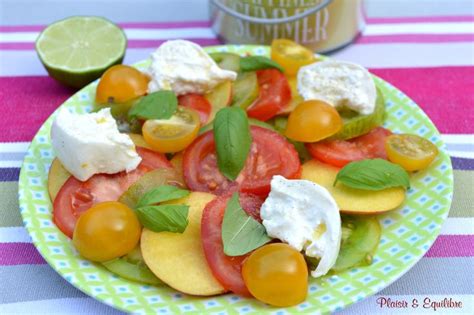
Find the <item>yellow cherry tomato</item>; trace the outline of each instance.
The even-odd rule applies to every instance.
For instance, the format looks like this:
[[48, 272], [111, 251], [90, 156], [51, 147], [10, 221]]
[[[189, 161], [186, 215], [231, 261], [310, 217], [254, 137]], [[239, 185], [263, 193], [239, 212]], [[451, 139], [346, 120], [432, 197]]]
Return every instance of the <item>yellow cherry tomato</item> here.
[[134, 211], [122, 203], [114, 201], [99, 203], [93, 206], [81, 215], [76, 224], [73, 235], [73, 244], [80, 254], [87, 259], [100, 262], [107, 261], [125, 255], [137, 246], [141, 233], [141, 225]]
[[279, 64], [285, 69], [285, 74], [291, 76], [296, 75], [300, 67], [316, 62], [316, 59], [313, 52], [305, 47], [298, 44], [290, 40], [286, 39], [276, 39], [272, 41], [271, 48], [271, 58]]
[[132, 67], [124, 65], [115, 65], [108, 69], [102, 76], [96, 90], [96, 101], [98, 104], [115, 103], [124, 103], [147, 93], [148, 83], [150, 80], [148, 76], [136, 69]]
[[438, 150], [436, 146], [428, 140], [419, 136], [410, 134], [395, 134], [386, 138], [385, 146], [388, 159], [392, 162], [401, 166], [408, 171], [417, 171], [428, 167], [438, 154]]
[[156, 120], [147, 120], [142, 128], [143, 136], [148, 145], [158, 152], [167, 153], [171, 153], [178, 152], [186, 148], [197, 136], [200, 125], [200, 121], [199, 114], [194, 110], [180, 106], [178, 106], [178, 110], [170, 119]]
[[302, 254], [287, 244], [279, 243], [274, 243], [262, 247], [256, 250], [245, 260], [242, 270], [242, 274], [245, 284], [252, 295], [257, 299], [261, 301], [274, 306], [285, 307], [299, 304], [304, 301], [307, 295], [308, 281], [308, 271], [306, 262]]
[[339, 114], [335, 108], [325, 102], [316, 100], [309, 100], [298, 104], [294, 110], [290, 113], [286, 130], [285, 135], [292, 140], [304, 142], [315, 142], [331, 136], [338, 132], [343, 126], [343, 122]]

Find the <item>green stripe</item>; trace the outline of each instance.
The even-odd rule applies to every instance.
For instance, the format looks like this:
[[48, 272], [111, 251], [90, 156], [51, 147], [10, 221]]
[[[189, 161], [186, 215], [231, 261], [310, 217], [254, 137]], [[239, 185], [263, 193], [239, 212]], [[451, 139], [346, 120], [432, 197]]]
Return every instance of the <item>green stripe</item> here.
[[472, 203], [472, 199], [474, 179], [474, 171], [462, 170], [454, 170], [454, 191], [453, 200], [450, 212], [448, 217], [474, 217], [474, 207]]
[[23, 224], [19, 209], [18, 202], [18, 182], [0, 182], [0, 227], [4, 227], [23, 226]]

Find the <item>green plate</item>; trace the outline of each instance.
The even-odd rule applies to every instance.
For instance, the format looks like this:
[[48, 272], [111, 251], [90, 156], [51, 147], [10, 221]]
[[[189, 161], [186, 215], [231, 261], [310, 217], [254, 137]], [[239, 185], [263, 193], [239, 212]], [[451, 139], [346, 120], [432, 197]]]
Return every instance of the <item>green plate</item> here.
[[[54, 157], [49, 136], [52, 122], [57, 112], [47, 119], [34, 138], [29, 148], [21, 170], [19, 184], [19, 201], [24, 223], [30, 234], [34, 244], [45, 259], [62, 277], [82, 291], [98, 300], [122, 310], [138, 313], [156, 313], [160, 314], [190, 312], [225, 314], [271, 313], [282, 314], [301, 312], [324, 313], [340, 310], [381, 290], [406, 273], [428, 250], [436, 238], [449, 212], [453, 188], [452, 166], [438, 131], [423, 111], [408, 97], [391, 85], [378, 78], [374, 79], [384, 95], [388, 114], [384, 126], [395, 132], [415, 133], [429, 139], [439, 147], [440, 154], [428, 169], [413, 175], [405, 203], [398, 209], [379, 216], [383, 229], [382, 239], [371, 266], [351, 269], [336, 276], [327, 276], [310, 281], [308, 296], [305, 302], [293, 307], [282, 309], [270, 307], [254, 299], [243, 298], [230, 294], [206, 298], [184, 295], [168, 287], [155, 287], [132, 282], [114, 275], [101, 266], [83, 259], [77, 253], [69, 239], [62, 234], [52, 221], [52, 206], [48, 196], [47, 185], [48, 169]], [[91, 110], [97, 83], [95, 81], [71, 97], [62, 106], [78, 113], [85, 113]], [[208, 48], [208, 51], [229, 51], [241, 54], [249, 53], [259, 55], [269, 54], [268, 47], [258, 46], [218, 46]], [[149, 61], [142, 61], [135, 66], [142, 69], [146, 67]]]

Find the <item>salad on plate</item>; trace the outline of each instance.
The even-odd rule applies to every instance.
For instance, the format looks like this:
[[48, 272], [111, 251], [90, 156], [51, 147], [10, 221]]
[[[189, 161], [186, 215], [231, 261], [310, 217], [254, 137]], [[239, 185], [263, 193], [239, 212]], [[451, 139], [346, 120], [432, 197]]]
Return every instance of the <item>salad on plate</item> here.
[[375, 215], [401, 207], [410, 186], [410, 175], [429, 166], [438, 154], [437, 147], [425, 138], [412, 134], [396, 134], [383, 127], [385, 108], [384, 98], [367, 69], [357, 64], [314, 56], [311, 51], [287, 39], [276, 39], [271, 45], [271, 58], [222, 52], [208, 54], [197, 44], [183, 40], [166, 41], [151, 56], [151, 63], [146, 73], [125, 65], [113, 65], [101, 77], [96, 90], [94, 111], [86, 114], [75, 114], [64, 108], [60, 109], [51, 126], [51, 141], [56, 157], [49, 170], [48, 189], [53, 206], [53, 221], [83, 257], [128, 280], [159, 286], [167, 285], [182, 293], [198, 296], [211, 296], [231, 292], [246, 297], [251, 297], [273, 306], [286, 307], [303, 303], [308, 293], [308, 279], [337, 273], [353, 267], [369, 265], [380, 241], [381, 227]]

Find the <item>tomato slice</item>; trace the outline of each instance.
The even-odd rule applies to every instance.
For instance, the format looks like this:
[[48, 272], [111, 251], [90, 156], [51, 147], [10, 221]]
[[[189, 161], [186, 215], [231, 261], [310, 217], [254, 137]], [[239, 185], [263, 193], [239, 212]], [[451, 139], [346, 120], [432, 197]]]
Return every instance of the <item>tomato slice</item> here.
[[111, 201], [116, 201], [127, 190], [129, 186], [135, 182], [145, 173], [154, 169], [171, 167], [171, 163], [163, 155], [141, 147], [136, 147], [137, 153], [141, 156], [143, 160], [135, 170], [129, 173], [123, 172], [115, 174], [96, 174], [86, 181], [82, 182], [72, 176], [65, 182], [58, 193], [53, 205], [53, 220], [60, 230], [71, 239], [73, 234], [76, 222], [80, 215], [94, 205], [100, 202]]
[[387, 159], [387, 154], [385, 148], [385, 138], [393, 133], [389, 130], [382, 127], [377, 127], [366, 134], [349, 140], [328, 140], [314, 143], [306, 144], [306, 146], [312, 157], [321, 161], [338, 167], [342, 167], [351, 162], [366, 159], [380, 158]]
[[273, 117], [285, 109], [292, 97], [291, 94], [291, 90], [287, 78], [281, 72], [276, 69], [266, 69], [257, 71], [257, 76], [260, 92], [259, 96], [255, 103], [250, 106], [247, 110], [248, 116], [254, 118], [265, 121]]
[[199, 137], [185, 150], [183, 158], [183, 164], [184, 176], [186, 184], [191, 190], [208, 192], [219, 195], [238, 190], [244, 192], [263, 196], [267, 195], [270, 189], [270, 181], [274, 175], [281, 175], [287, 178], [297, 178], [300, 174], [300, 163], [297, 152], [294, 148], [284, 137], [273, 131], [257, 126], [251, 126], [251, 134], [253, 139], [251, 149], [244, 168], [241, 172], [236, 181], [231, 181], [222, 175], [218, 169], [214, 138], [212, 131], [208, 131]]
[[173, 153], [181, 151], [184, 149], [197, 137], [200, 125], [200, 119], [197, 111], [182, 106], [178, 106], [177, 110], [173, 116], [169, 119], [160, 119], [158, 120], [150, 119], [145, 122], [142, 128], [143, 137], [147, 144], [156, 151], [163, 153]]
[[[250, 253], [245, 255], [232, 257], [224, 254], [222, 239], [222, 223], [227, 203], [230, 198], [229, 194], [217, 198], [210, 202], [204, 209], [201, 221], [201, 239], [206, 259], [214, 276], [221, 284], [226, 289], [243, 296], [251, 296], [245, 285], [241, 272], [243, 262]], [[257, 219], [260, 220], [259, 212], [263, 199], [252, 195], [240, 194], [239, 199], [242, 207], [248, 214]]]
[[185, 94], [187, 95], [182, 95], [178, 97], [178, 103], [179, 105], [193, 109], [197, 111], [199, 115], [201, 126], [207, 123], [210, 115], [212, 107], [210, 103], [204, 96], [197, 94]]

